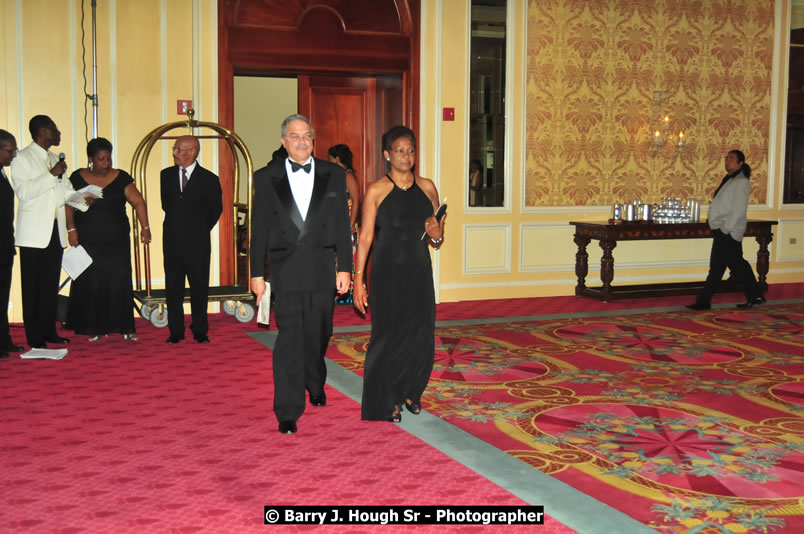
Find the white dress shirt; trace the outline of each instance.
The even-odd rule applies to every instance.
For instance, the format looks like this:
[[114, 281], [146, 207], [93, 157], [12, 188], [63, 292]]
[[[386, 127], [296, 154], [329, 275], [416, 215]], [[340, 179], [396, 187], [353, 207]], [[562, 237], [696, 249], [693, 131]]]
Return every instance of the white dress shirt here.
[[289, 158], [286, 159], [285, 164], [294, 200], [301, 214], [302, 218], [306, 220], [306, 216], [308, 211], [314, 184], [314, 158], [310, 157], [306, 162], [302, 163], [302, 165], [309, 163], [312, 165], [309, 173], [307, 173], [301, 168], [293, 173]]

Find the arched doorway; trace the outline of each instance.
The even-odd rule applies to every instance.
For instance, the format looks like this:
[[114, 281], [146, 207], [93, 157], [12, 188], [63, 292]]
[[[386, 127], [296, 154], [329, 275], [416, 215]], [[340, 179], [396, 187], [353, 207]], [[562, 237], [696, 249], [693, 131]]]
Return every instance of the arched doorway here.
[[[328, 146], [342, 142], [349, 143], [355, 153], [355, 165], [362, 190], [381, 173], [380, 134], [394, 124], [403, 123], [418, 132], [419, 86], [419, 0], [220, 0], [218, 45], [219, 63], [219, 123], [234, 128], [234, 76], [295, 76], [298, 80], [299, 112], [308, 116], [316, 129], [316, 156], [325, 158]], [[225, 211], [220, 224], [221, 262], [221, 281], [234, 277], [234, 259], [222, 249], [232, 242], [232, 213]], [[230, 160], [220, 157], [220, 175], [225, 196], [229, 194], [232, 171]], [[275, 131], [278, 125], [266, 125], [266, 130]], [[224, 205], [232, 205], [232, 198], [224, 198]], [[265, 143], [275, 143], [276, 136], [272, 135]]]

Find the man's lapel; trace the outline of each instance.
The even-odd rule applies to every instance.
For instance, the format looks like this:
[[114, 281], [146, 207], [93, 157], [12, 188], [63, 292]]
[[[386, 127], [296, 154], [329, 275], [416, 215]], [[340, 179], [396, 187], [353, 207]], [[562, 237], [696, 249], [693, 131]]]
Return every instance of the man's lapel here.
[[321, 165], [317, 162], [315, 166], [315, 172], [313, 190], [305, 221], [305, 226], [302, 232], [302, 237], [310, 227], [312, 228], [313, 219], [317, 216], [326, 192], [328, 188], [329, 174], [320, 170]]
[[174, 197], [176, 201], [180, 201], [183, 192], [181, 186], [181, 169], [182, 169], [180, 165], [174, 165], [174, 171], [170, 174], [174, 175], [170, 179], [170, 183], [174, 184], [169, 187], [173, 192]]
[[[201, 179], [199, 177], [202, 173], [200, 164], [196, 162], [196, 164], [192, 172], [188, 175], [188, 179], [187, 188], [189, 189], [194, 183], [198, 183]], [[179, 177], [181, 174], [181, 168], [178, 169]], [[198, 180], [193, 181], [194, 176]]]
[[5, 173], [4, 169], [0, 168], [0, 192], [4, 198], [8, 197], [13, 199], [13, 188], [10, 183], [10, 181]]
[[298, 228], [300, 232], [304, 229], [304, 221], [293, 197], [286, 170], [283, 164], [279, 173], [272, 178], [273, 184], [278, 198], [294, 225]]

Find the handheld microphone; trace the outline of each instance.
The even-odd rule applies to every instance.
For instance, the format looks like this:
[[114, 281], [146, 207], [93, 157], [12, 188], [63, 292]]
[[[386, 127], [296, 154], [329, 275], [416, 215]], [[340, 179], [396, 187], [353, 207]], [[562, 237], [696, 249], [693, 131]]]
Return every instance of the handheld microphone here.
[[[60, 154], [59, 152], [59, 161], [61, 162], [65, 161], [66, 157], [65, 153], [61, 152]], [[59, 177], [59, 179], [62, 179], [64, 177], [64, 173], [62, 173]]]

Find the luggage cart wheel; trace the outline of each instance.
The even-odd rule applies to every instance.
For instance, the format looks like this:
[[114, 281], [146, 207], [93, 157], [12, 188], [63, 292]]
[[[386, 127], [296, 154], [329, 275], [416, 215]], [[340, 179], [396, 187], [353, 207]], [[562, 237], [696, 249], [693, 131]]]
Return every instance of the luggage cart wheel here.
[[140, 310], [139, 312], [141, 317], [146, 320], [149, 320], [151, 312], [158, 306], [151, 304], [145, 304], [145, 303], [140, 306]]
[[235, 315], [237, 308], [235, 302], [230, 300], [227, 300], [222, 302], [222, 308], [225, 314], [230, 315]]
[[150, 315], [150, 320], [153, 326], [160, 328], [167, 326], [168, 322], [168, 315], [167, 310], [165, 306], [160, 305], [151, 310]]
[[254, 307], [249, 303], [242, 302], [238, 301], [237, 304], [235, 316], [238, 321], [242, 323], [247, 323], [253, 320], [255, 316], [256, 311]]

